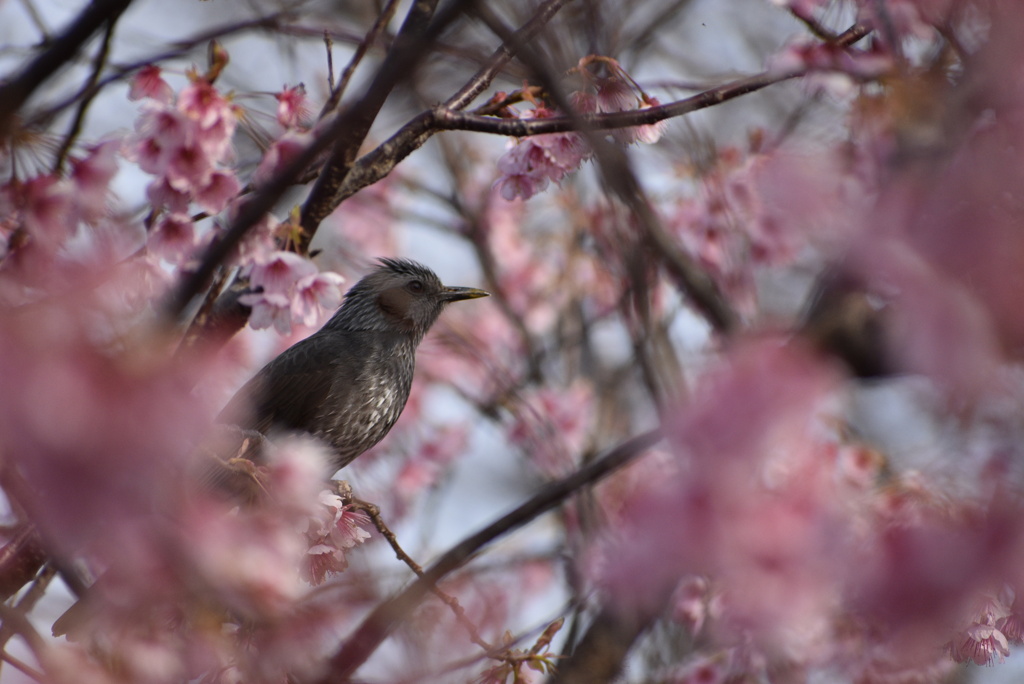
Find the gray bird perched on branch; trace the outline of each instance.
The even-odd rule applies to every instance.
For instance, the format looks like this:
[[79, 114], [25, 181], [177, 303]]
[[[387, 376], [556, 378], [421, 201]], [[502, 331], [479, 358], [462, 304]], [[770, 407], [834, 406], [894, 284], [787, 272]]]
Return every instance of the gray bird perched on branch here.
[[[409, 396], [414, 370], [416, 348], [449, 302], [489, 296], [487, 292], [473, 288], [444, 286], [433, 270], [406, 259], [381, 259], [380, 264], [347, 292], [343, 305], [319, 331], [292, 346], [265, 366], [237, 392], [218, 417], [219, 422], [265, 437], [277, 431], [311, 433], [334, 448], [333, 467], [338, 470], [383, 439], [399, 417]], [[226, 452], [214, 453], [216, 467], [198, 473], [203, 483], [239, 501], [254, 501], [259, 489], [251, 473], [221, 461]], [[89, 609], [88, 599], [75, 604], [53, 624], [54, 636], [70, 633], [84, 623]], [[243, 440], [233, 434], [231, 451], [241, 451], [244, 458], [259, 461], [263, 441]]]
[[339, 469], [379, 442], [388, 433], [400, 415], [409, 396], [414, 370], [416, 348], [448, 303], [487, 296], [487, 292], [473, 288], [444, 286], [436, 274], [425, 266], [407, 259], [381, 259], [379, 265], [349, 290], [341, 307], [320, 330], [278, 355], [245, 384], [222, 411], [217, 421], [267, 435], [275, 431], [296, 431], [310, 433], [334, 447], [333, 465]]

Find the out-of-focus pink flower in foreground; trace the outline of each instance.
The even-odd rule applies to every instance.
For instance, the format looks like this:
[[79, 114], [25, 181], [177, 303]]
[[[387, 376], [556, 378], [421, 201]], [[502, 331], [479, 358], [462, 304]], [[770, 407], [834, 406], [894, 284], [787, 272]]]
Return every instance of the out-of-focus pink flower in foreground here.
[[671, 424], [671, 440], [685, 463], [679, 476], [657, 483], [628, 506], [605, 554], [606, 567], [601, 581], [613, 602], [651, 609], [665, 601], [683, 575], [709, 574], [721, 583], [725, 614], [737, 630], [751, 631], [762, 644], [776, 648], [785, 646], [795, 633], [820, 631], [835, 599], [837, 566], [846, 535], [831, 502], [831, 481], [823, 459], [816, 455], [814, 428], [818, 413], [838, 379], [833, 370], [802, 348], [770, 340], [741, 347], [731, 354], [728, 362], [703, 379], [689, 407], [681, 410]]

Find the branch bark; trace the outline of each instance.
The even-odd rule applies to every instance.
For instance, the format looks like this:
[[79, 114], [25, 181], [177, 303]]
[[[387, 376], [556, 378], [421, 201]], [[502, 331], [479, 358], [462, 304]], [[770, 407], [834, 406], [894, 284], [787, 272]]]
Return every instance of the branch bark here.
[[114, 20], [130, 5], [131, 0], [96, 0], [91, 2], [72, 24], [45, 50], [36, 56], [19, 75], [0, 88], [0, 140], [4, 139], [11, 131], [15, 116], [32, 94], [55, 73], [72, 59], [86, 42], [105, 24]]
[[379, 112], [390, 93], [401, 80], [407, 77], [416, 57], [422, 53], [438, 30], [432, 23], [439, 0], [414, 0], [398, 34], [393, 48], [386, 56], [373, 80], [361, 98], [349, 106], [339, 118], [345, 121], [328, 160], [303, 206], [300, 219], [302, 230], [298, 246], [300, 252], [305, 253], [321, 221], [336, 208], [335, 196], [351, 169], [359, 150]]

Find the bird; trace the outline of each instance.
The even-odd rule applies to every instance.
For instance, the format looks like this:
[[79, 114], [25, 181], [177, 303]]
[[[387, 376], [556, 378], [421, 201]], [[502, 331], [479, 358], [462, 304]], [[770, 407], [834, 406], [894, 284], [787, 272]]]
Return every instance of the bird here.
[[[409, 398], [418, 345], [449, 303], [489, 296], [487, 291], [474, 288], [445, 286], [430, 268], [409, 259], [381, 258], [376, 267], [348, 291], [341, 306], [317, 332], [291, 346], [267, 364], [237, 391], [218, 415], [216, 422], [235, 431], [202, 449], [214, 458], [196, 473], [205, 492], [226, 495], [232, 502], [251, 504], [260, 499], [259, 479], [248, 469], [229, 463], [226, 454], [241, 454], [241, 459], [259, 465], [266, 439], [279, 432], [309, 433], [330, 445], [333, 455], [331, 464], [336, 472], [382, 440], [393, 427]], [[59, 617], [52, 627], [53, 636], [72, 634], [88, 623], [91, 591]]]
[[266, 438], [277, 432], [307, 433], [325, 442], [332, 450], [332, 464], [336, 472], [382, 440], [393, 427], [408, 401], [414, 373], [416, 348], [449, 303], [489, 296], [487, 291], [475, 288], [446, 286], [430, 268], [409, 259], [381, 258], [376, 267], [355, 284], [346, 294], [342, 305], [318, 331], [282, 352], [242, 386], [219, 414], [217, 421]]

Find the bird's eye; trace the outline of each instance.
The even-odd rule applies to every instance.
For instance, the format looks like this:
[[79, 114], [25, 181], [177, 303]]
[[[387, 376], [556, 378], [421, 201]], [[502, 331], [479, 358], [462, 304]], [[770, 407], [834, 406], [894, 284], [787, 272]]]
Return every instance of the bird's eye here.
[[410, 292], [415, 293], [420, 293], [424, 291], [425, 287], [423, 282], [419, 280], [413, 280], [408, 283], [407, 288]]

